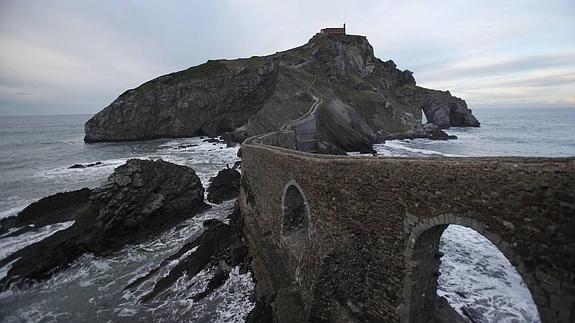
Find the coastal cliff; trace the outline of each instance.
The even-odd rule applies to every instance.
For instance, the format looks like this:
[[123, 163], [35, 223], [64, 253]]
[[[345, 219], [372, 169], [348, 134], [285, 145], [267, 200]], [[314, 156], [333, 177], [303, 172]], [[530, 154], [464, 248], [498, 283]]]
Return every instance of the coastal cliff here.
[[417, 86], [411, 72], [398, 70], [393, 61], [383, 61], [375, 57], [372, 47], [364, 36], [344, 35], [327, 36], [318, 34], [303, 46], [266, 56], [231, 60], [216, 60], [181, 71], [161, 76], [124, 93], [85, 124], [85, 142], [146, 140], [165, 137], [170, 138], [203, 135], [214, 136], [225, 135], [232, 141], [240, 142], [250, 136], [277, 130], [288, 121], [296, 119], [309, 111], [315, 97], [322, 100], [318, 129], [322, 140], [347, 151], [363, 148], [376, 142], [380, 142], [392, 135], [421, 132], [422, 110], [429, 122], [437, 126], [434, 131], [452, 126], [480, 126], [478, 122], [462, 100], [445, 91], [431, 90]]

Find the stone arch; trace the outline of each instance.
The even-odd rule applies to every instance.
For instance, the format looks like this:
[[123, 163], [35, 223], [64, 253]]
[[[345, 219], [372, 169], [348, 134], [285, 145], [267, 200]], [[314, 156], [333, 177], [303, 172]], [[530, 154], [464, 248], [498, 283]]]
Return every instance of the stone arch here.
[[527, 286], [541, 316], [541, 307], [533, 296], [540, 289], [532, 274], [525, 275], [525, 266], [519, 256], [515, 254], [512, 246], [506, 242], [497, 234], [490, 232], [478, 221], [451, 215], [444, 215], [423, 220], [412, 219], [414, 224], [409, 235], [405, 252], [406, 268], [403, 291], [403, 299], [401, 310], [401, 322], [425, 322], [432, 321], [437, 299], [437, 289], [441, 254], [439, 254], [439, 244], [442, 234], [449, 225], [460, 225], [472, 229], [490, 241], [509, 261], [515, 268]]
[[282, 238], [289, 243], [297, 243], [305, 240], [309, 236], [310, 218], [309, 206], [304, 192], [300, 185], [293, 180], [291, 180], [285, 185], [282, 196], [282, 206], [281, 233]]

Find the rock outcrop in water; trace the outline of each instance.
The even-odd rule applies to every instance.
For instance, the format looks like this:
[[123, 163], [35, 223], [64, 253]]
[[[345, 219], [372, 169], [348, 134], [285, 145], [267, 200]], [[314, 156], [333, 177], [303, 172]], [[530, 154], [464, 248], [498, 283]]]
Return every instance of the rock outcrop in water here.
[[277, 130], [288, 121], [296, 119], [307, 112], [316, 98], [323, 100], [318, 112], [318, 130], [321, 141], [348, 151], [361, 150], [389, 134], [408, 132], [421, 125], [422, 109], [429, 121], [442, 128], [453, 126], [480, 126], [463, 100], [453, 97], [447, 92], [431, 90], [417, 86], [411, 72], [398, 70], [393, 61], [382, 61], [374, 56], [373, 49], [365, 37], [349, 35], [330, 36], [316, 35], [306, 45], [267, 56], [233, 60], [216, 60], [182, 71], [162, 76], [126, 92], [85, 124], [85, 142], [143, 140], [164, 137], [186, 137], [199, 135], [222, 136], [240, 143], [245, 137]]
[[[20, 285], [48, 278], [54, 271], [65, 267], [72, 261], [84, 253], [92, 253], [99, 256], [118, 250], [125, 245], [142, 241], [209, 207], [204, 202], [204, 190], [199, 178], [192, 169], [159, 160], [144, 160], [132, 159], [117, 168], [104, 185], [92, 191], [88, 203], [76, 212], [75, 223], [67, 229], [60, 231], [45, 239], [21, 250], [0, 261], [1, 266], [14, 262], [6, 277], [0, 280], [0, 290], [4, 290], [13, 285]], [[57, 210], [67, 210], [69, 204], [63, 203]]]
[[141, 302], [146, 302], [154, 298], [172, 285], [186, 273], [190, 279], [206, 268], [214, 270], [214, 274], [210, 279], [205, 289], [199, 293], [190, 296], [194, 301], [198, 301], [206, 296], [219, 287], [228, 279], [231, 268], [240, 266], [240, 273], [245, 274], [249, 269], [251, 260], [248, 256], [248, 247], [243, 243], [242, 220], [239, 206], [236, 202], [234, 210], [228, 217], [230, 223], [229, 225], [215, 219], [211, 219], [204, 222], [205, 229], [199, 237], [186, 244], [175, 253], [162, 261], [160, 265], [128, 285], [125, 289], [134, 289], [143, 283], [153, 278], [164, 266], [183, 257], [169, 272], [166, 276], [156, 280], [152, 290], [140, 298]]
[[209, 202], [216, 203], [220, 203], [227, 200], [235, 198], [239, 195], [241, 175], [237, 170], [228, 168], [222, 170], [218, 172], [217, 176], [210, 179], [210, 185], [207, 190], [207, 198]]
[[[87, 188], [68, 192], [62, 192], [43, 198], [38, 201], [31, 204], [23, 210], [17, 215], [0, 220], [0, 235], [8, 235], [2, 237], [16, 236], [26, 232], [33, 231], [48, 225], [75, 220], [77, 211], [86, 206], [89, 201], [91, 190]], [[8, 234], [7, 233], [11, 230], [15, 230]]]

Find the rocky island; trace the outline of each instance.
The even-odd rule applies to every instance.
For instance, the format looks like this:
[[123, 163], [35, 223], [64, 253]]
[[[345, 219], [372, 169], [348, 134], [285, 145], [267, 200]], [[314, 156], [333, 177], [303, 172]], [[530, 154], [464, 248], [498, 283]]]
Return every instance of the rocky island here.
[[[202, 135], [217, 136], [223, 135], [228, 141], [241, 142], [248, 137], [278, 130], [286, 123], [308, 113], [315, 99], [322, 101], [317, 110], [317, 137], [322, 146], [347, 151], [370, 150], [372, 144], [389, 139], [421, 137], [435, 139], [447, 139], [440, 129], [465, 126], [478, 127], [479, 123], [463, 100], [453, 96], [447, 91], [432, 90], [417, 86], [411, 71], [400, 71], [392, 60], [383, 61], [374, 56], [374, 50], [365, 36], [341, 34], [329, 35], [318, 33], [303, 46], [266, 56], [229, 60], [211, 60], [204, 64], [156, 78], [124, 93], [85, 124], [85, 141], [90, 142], [143, 140], [161, 138], [189, 137]], [[427, 126], [422, 126], [422, 110], [429, 122]]]

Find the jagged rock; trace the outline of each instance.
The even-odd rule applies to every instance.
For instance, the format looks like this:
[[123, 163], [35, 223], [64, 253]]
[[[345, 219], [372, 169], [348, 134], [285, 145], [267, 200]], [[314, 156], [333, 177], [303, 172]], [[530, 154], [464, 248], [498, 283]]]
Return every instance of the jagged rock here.
[[0, 220], [0, 235], [6, 234], [10, 229], [19, 228], [19, 230], [13, 232], [8, 236], [15, 236], [29, 231], [33, 231], [47, 225], [75, 220], [78, 210], [85, 206], [89, 201], [91, 190], [87, 188], [68, 192], [58, 193], [41, 199], [31, 204], [15, 216], [5, 218]]
[[172, 148], [176, 150], [182, 149], [185, 149], [195, 147], [199, 145], [195, 144], [187, 144], [185, 145], [180, 145], [176, 147]]
[[387, 140], [408, 139], [425, 138], [433, 140], [440, 140], [457, 139], [457, 136], [453, 135], [449, 135], [443, 131], [437, 126], [428, 122], [427, 124], [417, 126], [413, 129], [403, 133], [398, 133], [384, 134], [379, 137], [378, 141], [382, 142]]
[[451, 127], [479, 127], [480, 125], [479, 121], [472, 115], [472, 111], [468, 109], [465, 101], [459, 98], [451, 96], [450, 91], [442, 91], [419, 88], [415, 98], [418, 103], [421, 107], [428, 121], [441, 129], [445, 129]]
[[203, 142], [214, 143], [225, 143], [225, 142], [217, 138], [207, 138], [209, 139], [204, 139]]
[[226, 200], [232, 199], [237, 197], [239, 193], [241, 174], [237, 170], [228, 168], [222, 170], [218, 172], [217, 176], [210, 179], [211, 182], [207, 190], [208, 193], [207, 198], [209, 202], [216, 203], [220, 203]]
[[83, 253], [90, 252], [96, 255], [104, 255], [117, 250], [127, 244], [139, 242], [152, 235], [162, 231], [208, 207], [203, 201], [204, 190], [198, 177], [192, 169], [159, 160], [144, 160], [132, 159], [117, 168], [104, 185], [92, 191], [89, 202], [77, 212], [76, 221], [72, 226], [21, 250], [0, 261], [0, 267], [14, 261], [6, 277], [0, 280], [0, 290], [4, 290], [14, 284], [23, 286], [30, 282], [46, 279], [56, 270], [63, 268]]
[[266, 323], [273, 322], [274, 320], [273, 312], [273, 308], [270, 300], [266, 298], [262, 298], [257, 300], [254, 308], [250, 312], [246, 318], [245, 323]]
[[314, 102], [314, 96], [322, 100], [317, 113], [318, 127], [318, 139], [345, 151], [367, 150], [384, 133], [403, 133], [413, 130], [421, 124], [422, 108], [429, 121], [442, 128], [453, 126], [479, 126], [463, 100], [453, 97], [447, 92], [430, 90], [417, 86], [411, 72], [398, 70], [393, 61], [382, 61], [374, 56], [373, 49], [365, 37], [350, 35], [332, 36], [316, 35], [305, 45], [271, 55], [244, 59], [211, 61], [189, 69], [159, 77], [123, 94], [111, 104], [88, 121], [85, 126], [85, 142], [141, 140], [163, 137], [185, 137], [201, 135], [220, 136], [228, 143], [241, 142], [248, 137], [277, 130], [289, 121], [297, 119], [308, 111]]
[[240, 265], [245, 266], [249, 266], [248, 252], [247, 246], [243, 243], [241, 230], [233, 226], [225, 224], [216, 220], [211, 220], [207, 225], [205, 231], [195, 240], [185, 245], [175, 254], [167, 258], [157, 267], [128, 285], [125, 289], [131, 289], [136, 287], [150, 278], [164, 266], [174, 260], [178, 259], [191, 249], [197, 247], [195, 251], [191, 252], [189, 256], [181, 260], [171, 269], [167, 275], [156, 282], [152, 291], [142, 296], [141, 301], [145, 302], [155, 297], [174, 283], [185, 273], [191, 278], [198, 274], [200, 271], [209, 266], [217, 267], [216, 274], [209, 282], [205, 290], [191, 297], [196, 301], [202, 299], [226, 281], [229, 273], [228, 268]]
[[335, 145], [328, 142], [319, 141], [318, 146], [318, 153], [322, 154], [339, 155], [347, 155], [346, 151]]
[[473, 322], [462, 316], [454, 309], [450, 305], [445, 297], [439, 297], [438, 295], [435, 310], [434, 315], [433, 315], [437, 322], [442, 323], [466, 323]]

